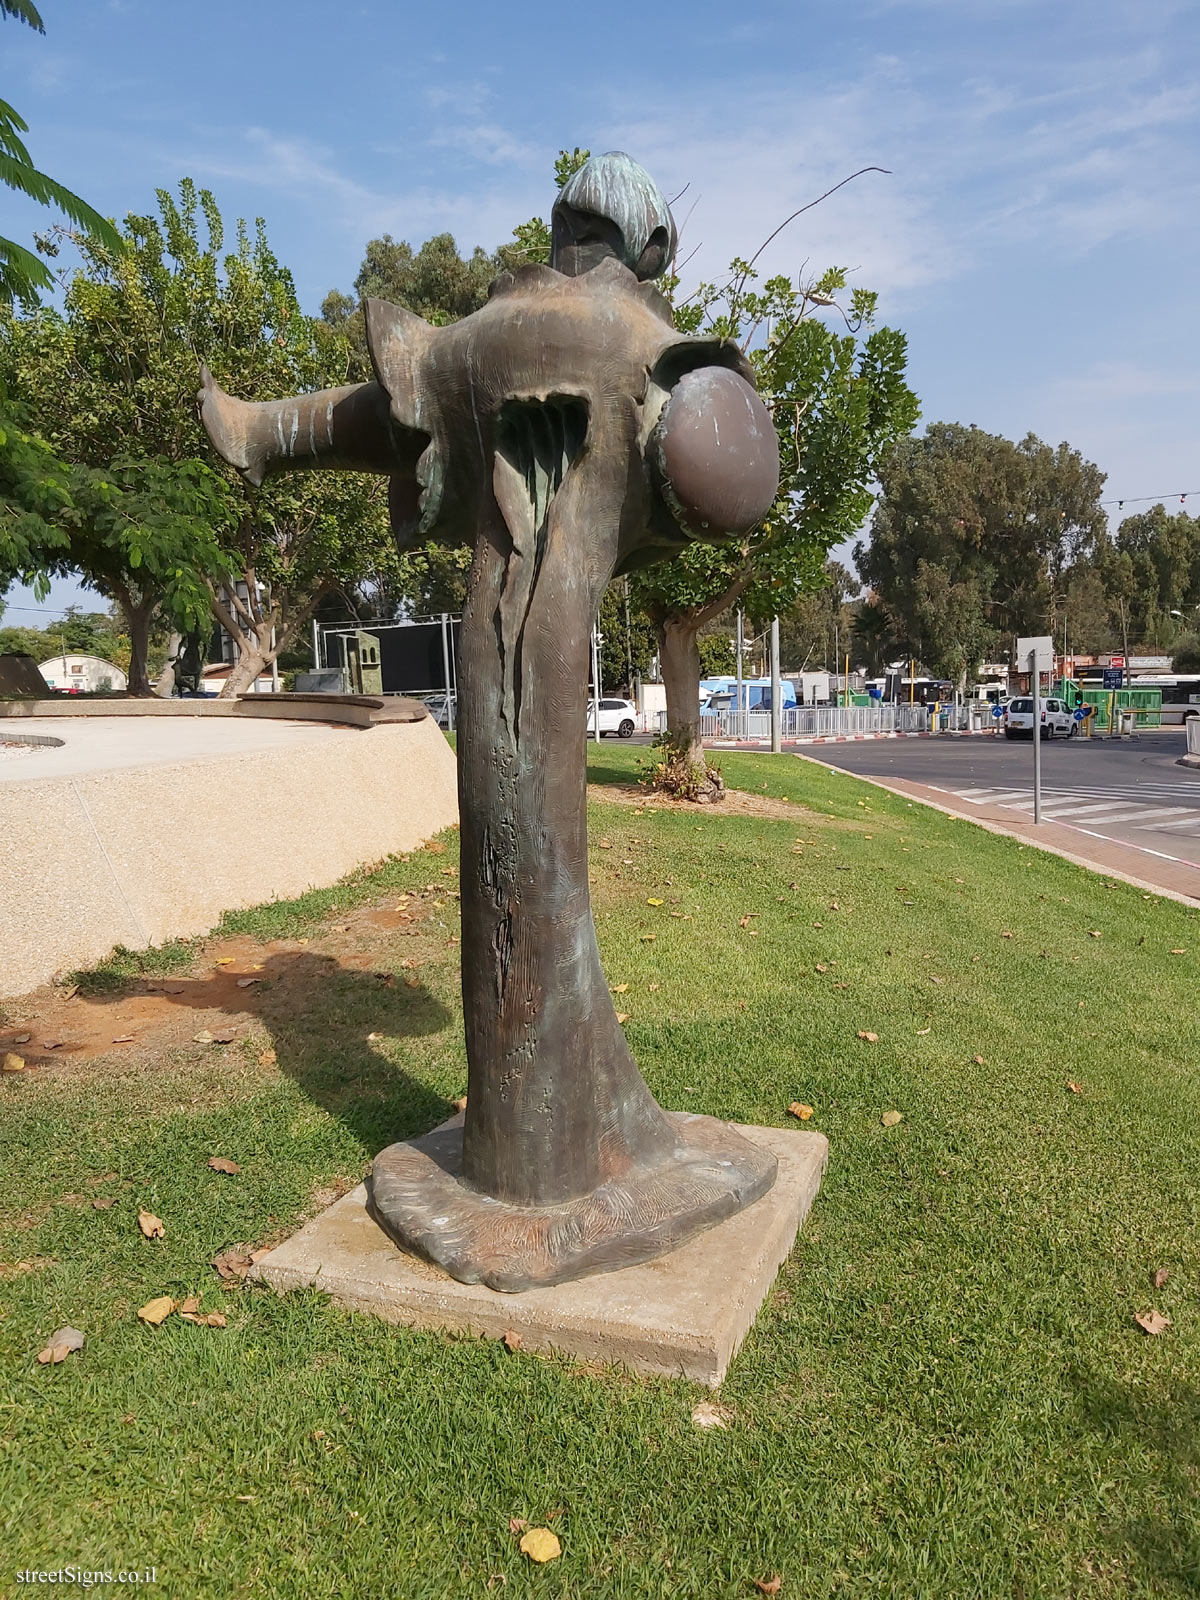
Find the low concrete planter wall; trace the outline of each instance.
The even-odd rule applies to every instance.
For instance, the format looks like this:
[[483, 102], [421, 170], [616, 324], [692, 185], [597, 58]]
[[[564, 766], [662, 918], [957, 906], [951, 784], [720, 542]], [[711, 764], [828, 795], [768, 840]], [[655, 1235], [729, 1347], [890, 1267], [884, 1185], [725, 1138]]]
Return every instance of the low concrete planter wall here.
[[118, 944], [137, 949], [209, 930], [224, 912], [330, 885], [353, 870], [413, 847], [458, 819], [455, 755], [432, 719], [333, 729], [325, 738], [187, 760], [0, 783], [0, 996], [16, 996], [72, 968], [100, 961]]

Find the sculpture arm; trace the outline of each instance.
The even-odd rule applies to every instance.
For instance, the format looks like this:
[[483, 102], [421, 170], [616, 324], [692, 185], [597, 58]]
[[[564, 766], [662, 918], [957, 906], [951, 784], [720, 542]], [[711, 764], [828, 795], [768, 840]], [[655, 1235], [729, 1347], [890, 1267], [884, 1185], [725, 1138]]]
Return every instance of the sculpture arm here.
[[410, 471], [419, 449], [391, 419], [389, 394], [376, 382], [345, 386], [276, 401], [244, 403], [223, 391], [204, 367], [199, 397], [201, 419], [216, 452], [251, 484], [258, 487], [267, 476], [289, 470], [350, 470], [384, 474]]

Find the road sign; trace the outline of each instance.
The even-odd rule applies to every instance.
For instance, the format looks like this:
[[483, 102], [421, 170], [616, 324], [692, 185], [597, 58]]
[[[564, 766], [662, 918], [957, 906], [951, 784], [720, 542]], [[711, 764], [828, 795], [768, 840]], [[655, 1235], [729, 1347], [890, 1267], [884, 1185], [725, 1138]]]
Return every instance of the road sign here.
[[1049, 636], [1033, 636], [1017, 639], [1017, 670], [1029, 672], [1033, 715], [1032, 722], [1034, 823], [1040, 825], [1042, 792], [1041, 777], [1041, 752], [1043, 712], [1041, 698], [1041, 672], [1053, 673], [1053, 639]]
[[1123, 685], [1123, 667], [1115, 666], [1103, 670], [1103, 688], [1108, 691], [1121, 689]]
[[1016, 645], [1016, 670], [1022, 672], [1034, 670], [1031, 661], [1031, 656], [1036, 654], [1037, 662], [1037, 670], [1047, 672], [1053, 669], [1053, 641], [1051, 636], [1032, 636], [1027, 638], [1018, 638]]
[[1083, 722], [1086, 718], [1088, 713], [1083, 706], [1077, 706], [1073, 713], [1073, 720], [1077, 722]]
[[994, 719], [1000, 719], [1004, 714], [1004, 707], [998, 704], [994, 704], [992, 707], [991, 714]]
[[1124, 655], [1112, 655], [1110, 658], [1110, 667], [1124, 669], [1126, 663]]

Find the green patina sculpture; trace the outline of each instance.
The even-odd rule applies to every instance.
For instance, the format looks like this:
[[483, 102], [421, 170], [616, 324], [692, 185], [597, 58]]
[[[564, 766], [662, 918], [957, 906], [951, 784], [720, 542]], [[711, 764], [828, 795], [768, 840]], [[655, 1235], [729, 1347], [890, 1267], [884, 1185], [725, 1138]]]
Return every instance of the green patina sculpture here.
[[340, 468], [388, 474], [393, 528], [401, 543], [434, 540], [475, 548], [462, 624], [458, 719], [464, 1008], [469, 1077], [465, 1123], [383, 1151], [373, 1164], [372, 1211], [394, 1237], [463, 1280], [513, 1292], [647, 1259], [759, 1198], [774, 1182], [775, 1158], [715, 1119], [663, 1112], [643, 1081], [618, 1023], [598, 953], [588, 894], [584, 733], [590, 633], [603, 591], [614, 575], [673, 553], [690, 539], [720, 539], [749, 529], [769, 511], [779, 484], [775, 428], [734, 345], [677, 335], [668, 304], [648, 280], [665, 271], [676, 244], [671, 212], [650, 177], [625, 155], [592, 159], [562, 190], [554, 207], [552, 264], [501, 275], [481, 311], [441, 329], [396, 306], [368, 300], [365, 317], [376, 382], [275, 402], [244, 405], [204, 378], [202, 416], [217, 450], [252, 483], [285, 469]]

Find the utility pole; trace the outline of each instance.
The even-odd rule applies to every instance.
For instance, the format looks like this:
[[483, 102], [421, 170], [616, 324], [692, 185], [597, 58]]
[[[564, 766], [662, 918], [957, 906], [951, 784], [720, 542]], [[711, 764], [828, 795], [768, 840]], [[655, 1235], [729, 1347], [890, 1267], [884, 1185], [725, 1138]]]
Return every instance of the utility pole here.
[[744, 647], [742, 610], [738, 609], [736, 616], [736, 680], [737, 698], [736, 702], [737, 716], [735, 737], [742, 737], [743, 684], [743, 651]]
[[771, 748], [773, 753], [781, 753], [782, 720], [779, 629], [779, 620], [777, 616], [771, 622], [770, 637], [771, 713]]

